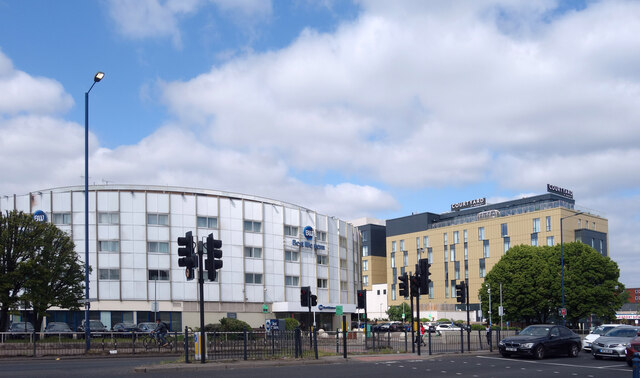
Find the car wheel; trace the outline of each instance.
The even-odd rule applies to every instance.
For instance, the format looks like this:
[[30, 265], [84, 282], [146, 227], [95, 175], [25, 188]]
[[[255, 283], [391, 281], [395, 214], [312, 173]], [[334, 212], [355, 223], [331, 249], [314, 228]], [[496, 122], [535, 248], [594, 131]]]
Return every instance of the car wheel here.
[[535, 348], [534, 353], [534, 357], [539, 360], [543, 359], [545, 354], [545, 351], [543, 346], [541, 345], [539, 345]]
[[505, 352], [501, 352], [501, 355], [506, 358], [509, 358], [511, 355], [510, 354]]
[[577, 345], [576, 344], [572, 344], [570, 347], [568, 354], [568, 356], [573, 358], [577, 357], [579, 353], [579, 349]]

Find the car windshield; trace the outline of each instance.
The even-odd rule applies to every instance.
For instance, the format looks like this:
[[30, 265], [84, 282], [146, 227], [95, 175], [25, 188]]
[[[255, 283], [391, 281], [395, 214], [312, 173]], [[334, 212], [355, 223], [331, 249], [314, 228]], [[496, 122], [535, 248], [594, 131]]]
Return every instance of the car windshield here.
[[592, 334], [603, 335], [615, 327], [611, 326], [597, 326], [592, 332]]
[[546, 336], [548, 333], [550, 329], [549, 327], [533, 326], [529, 326], [521, 331], [518, 335], [529, 336]]
[[55, 331], [62, 332], [69, 331], [69, 327], [63, 324], [51, 324], [46, 328], [50, 331]]
[[10, 328], [11, 330], [18, 331], [22, 331], [26, 330], [30, 331], [33, 330], [33, 326], [29, 323], [19, 322], [17, 323], [13, 323]]
[[93, 328], [102, 328], [105, 326], [100, 322], [102, 321], [90, 321], [90, 327]]
[[637, 336], [638, 331], [634, 328], [614, 328], [605, 334], [605, 336], [612, 337], [633, 337]]

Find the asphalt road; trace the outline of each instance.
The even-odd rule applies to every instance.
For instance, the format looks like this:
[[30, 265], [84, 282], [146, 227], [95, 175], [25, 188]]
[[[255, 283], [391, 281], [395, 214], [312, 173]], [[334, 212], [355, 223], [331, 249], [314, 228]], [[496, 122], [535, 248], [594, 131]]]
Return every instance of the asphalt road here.
[[[193, 363], [183, 369], [176, 359], [170, 360], [165, 357], [76, 359], [62, 360], [0, 360], [0, 377], [102, 377], [123, 376], [138, 377], [151, 375], [155, 377], [216, 377], [251, 378], [259, 376], [279, 376], [288, 378], [367, 377], [514, 377], [522, 378], [561, 377], [584, 377], [589, 378], [612, 377], [632, 377], [632, 371], [623, 360], [595, 360], [590, 355], [582, 353], [576, 358], [556, 357], [539, 361], [526, 358], [504, 358], [494, 353], [481, 355], [473, 354], [459, 354], [419, 357], [409, 354], [353, 357], [346, 361], [338, 357], [324, 358], [319, 361], [310, 360], [302, 361], [279, 362], [275, 365], [268, 362], [235, 362], [230, 364], [212, 363], [203, 364]], [[136, 373], [133, 369], [145, 365], [151, 367], [146, 373]]]

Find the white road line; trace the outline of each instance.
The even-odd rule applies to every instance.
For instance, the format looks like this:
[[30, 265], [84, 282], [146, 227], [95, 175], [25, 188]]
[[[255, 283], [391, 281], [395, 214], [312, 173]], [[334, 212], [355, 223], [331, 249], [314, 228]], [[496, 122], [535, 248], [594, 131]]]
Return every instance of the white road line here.
[[[510, 360], [510, 362], [518, 362], [523, 363], [538, 364], [554, 366], [572, 367], [581, 368], [595, 369], [602, 370], [604, 369], [609, 370], [622, 371], [629, 372], [629, 369], [620, 368], [620, 365], [612, 366], [589, 366], [570, 364], [553, 363], [547, 362], [538, 361], [516, 360]], [[500, 357], [480, 356], [476, 356], [477, 358], [488, 359], [500, 360], [504, 361], [504, 358]]]

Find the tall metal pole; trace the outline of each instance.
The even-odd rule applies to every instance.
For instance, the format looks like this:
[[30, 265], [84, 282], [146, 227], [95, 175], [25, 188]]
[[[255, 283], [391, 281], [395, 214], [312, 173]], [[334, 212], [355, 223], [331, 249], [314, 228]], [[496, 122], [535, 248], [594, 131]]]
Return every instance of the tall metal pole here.
[[204, 323], [204, 283], [203, 272], [204, 268], [203, 261], [203, 242], [199, 240], [197, 245], [198, 259], [198, 273], [199, 271], [198, 279], [200, 295], [199, 296], [200, 317], [201, 343], [200, 342], [201, 349], [201, 363], [204, 364], [206, 359], [206, 339]]
[[500, 283], [500, 309], [499, 313], [500, 317], [500, 328], [501, 332], [503, 328], [503, 309], [502, 304], [503, 306], [502, 289], [502, 283]]
[[471, 352], [470, 343], [470, 336], [471, 332], [470, 321], [469, 298], [469, 283], [466, 279], [465, 284], [466, 309], [467, 317], [467, 342], [468, 346], [467, 350]]
[[490, 285], [488, 289], [489, 299], [489, 308], [488, 312], [489, 316], [489, 327], [493, 326], [492, 325], [492, 320], [491, 316], [492, 312], [491, 307], [491, 290]]

